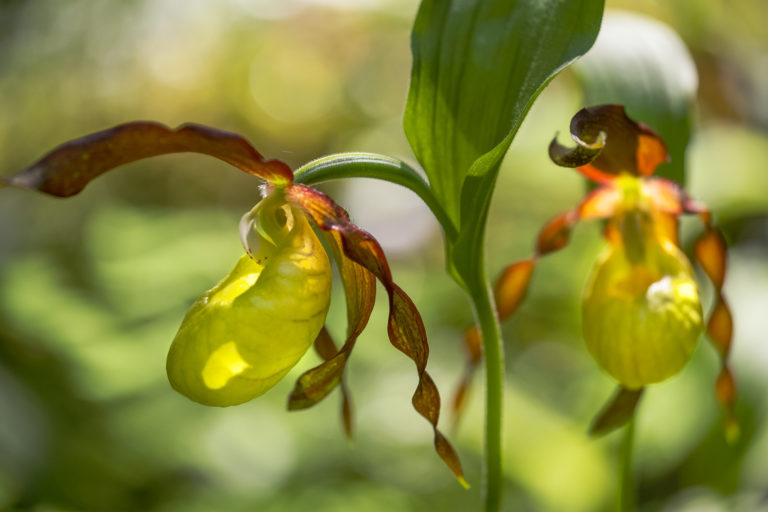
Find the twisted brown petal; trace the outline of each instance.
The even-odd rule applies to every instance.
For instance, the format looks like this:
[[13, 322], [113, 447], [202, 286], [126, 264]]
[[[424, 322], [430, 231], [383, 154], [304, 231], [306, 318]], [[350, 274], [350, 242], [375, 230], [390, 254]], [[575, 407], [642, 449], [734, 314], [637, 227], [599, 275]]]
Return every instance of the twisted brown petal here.
[[302, 185], [290, 185], [286, 191], [286, 197], [289, 202], [305, 211], [322, 230], [336, 232], [340, 237], [344, 256], [362, 266], [375, 275], [385, 288], [389, 297], [388, 334], [392, 345], [412, 359], [417, 367], [419, 382], [412, 399], [413, 406], [433, 426], [435, 450], [462, 485], [466, 485], [459, 459], [454, 449], [437, 428], [440, 408], [440, 397], [436, 386], [426, 370], [429, 349], [424, 326], [420, 314], [407, 294], [394, 283], [386, 258], [379, 244], [371, 235], [352, 224], [347, 213], [327, 196], [316, 190]]
[[715, 228], [708, 226], [706, 230], [697, 241], [695, 247], [695, 252], [696, 258], [719, 293], [723, 287], [726, 268], [726, 245], [721, 233]]
[[722, 292], [725, 277], [727, 262], [727, 249], [725, 241], [720, 231], [709, 224], [711, 216], [705, 211], [699, 211], [706, 224], [706, 230], [697, 241], [694, 249], [695, 257], [713, 284], [715, 291], [715, 303], [707, 325], [707, 335], [719, 353], [721, 361], [721, 371], [716, 382], [715, 391], [718, 399], [728, 412], [726, 420], [726, 437], [730, 440], [735, 440], [738, 436], [738, 425], [735, 419], [734, 410], [736, 395], [736, 385], [732, 374], [727, 364], [732, 342], [733, 330], [733, 322], [731, 313]]
[[318, 403], [340, 383], [342, 388], [342, 415], [347, 433], [351, 435], [351, 402], [344, 381], [343, 374], [346, 363], [358, 337], [367, 324], [375, 301], [375, 278], [372, 273], [350, 259], [343, 256], [341, 235], [335, 231], [325, 232], [329, 247], [331, 247], [340, 272], [345, 291], [348, 321], [346, 341], [338, 352], [328, 332], [324, 330], [318, 340], [323, 342], [319, 347], [316, 341], [316, 348], [325, 362], [303, 374], [298, 380], [289, 398], [288, 405], [289, 410], [303, 409]]
[[569, 242], [572, 229], [579, 219], [577, 211], [571, 210], [557, 215], [546, 224], [539, 233], [536, 246], [536, 255], [540, 256], [557, 251], [565, 247]]
[[267, 160], [242, 137], [232, 133], [197, 124], [185, 124], [173, 130], [159, 123], [139, 121], [120, 125], [64, 143], [21, 172], [2, 181], [7, 185], [37, 190], [54, 196], [65, 197], [77, 194], [91, 181], [105, 172], [125, 164], [146, 158], [170, 153], [189, 152], [203, 153], [224, 161], [246, 172], [275, 183], [290, 183], [294, 176], [286, 164], [277, 160]]
[[351, 397], [344, 378], [344, 364], [348, 358], [349, 349], [344, 356], [338, 357], [340, 352], [325, 326], [318, 335], [314, 343], [315, 350], [325, 362], [314, 369], [304, 373], [297, 382], [294, 390], [289, 398], [288, 409], [293, 410], [306, 408], [318, 402], [324, 397], [339, 383], [342, 394], [342, 403], [341, 410], [342, 422], [347, 437], [351, 438], [353, 434]]
[[513, 263], [506, 267], [497, 281], [494, 289], [498, 315], [500, 322], [513, 315], [524, 299], [532, 276], [535, 265], [535, 259], [530, 259]]

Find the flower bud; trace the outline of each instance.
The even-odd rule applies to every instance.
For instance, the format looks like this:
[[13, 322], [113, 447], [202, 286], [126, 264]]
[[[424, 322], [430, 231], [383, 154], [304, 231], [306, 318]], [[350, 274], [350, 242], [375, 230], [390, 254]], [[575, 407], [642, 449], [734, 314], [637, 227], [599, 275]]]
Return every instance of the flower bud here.
[[244, 230], [250, 253], [242, 256], [230, 274], [213, 288], [199, 297], [187, 314], [171, 346], [167, 360], [167, 374], [174, 389], [191, 399], [206, 405], [225, 406], [240, 404], [264, 393], [278, 382], [298, 361], [312, 344], [323, 326], [330, 302], [331, 274], [330, 263], [324, 249], [304, 216], [267, 198], [254, 209], [258, 224], [266, 229], [269, 240], [257, 230]]
[[647, 237], [640, 261], [622, 244], [611, 244], [596, 265], [583, 298], [583, 332], [589, 351], [601, 366], [624, 386], [633, 389], [664, 380], [678, 373], [691, 357], [702, 331], [702, 311], [691, 265], [685, 256], [671, 241]]

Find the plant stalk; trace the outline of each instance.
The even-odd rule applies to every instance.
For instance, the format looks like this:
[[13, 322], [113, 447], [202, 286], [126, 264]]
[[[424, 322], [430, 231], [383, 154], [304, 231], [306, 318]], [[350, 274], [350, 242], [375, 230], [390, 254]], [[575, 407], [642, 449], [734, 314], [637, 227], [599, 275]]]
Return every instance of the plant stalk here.
[[484, 293], [472, 293], [472, 299], [479, 327], [482, 335], [486, 373], [486, 412], [485, 435], [485, 464], [483, 478], [483, 488], [485, 507], [485, 512], [496, 512], [500, 510], [503, 485], [501, 458], [502, 452], [502, 411], [504, 362], [502, 337], [490, 286], [486, 283]]
[[634, 441], [635, 421], [634, 414], [625, 427], [624, 434], [622, 441], [620, 457], [621, 462], [620, 486], [618, 500], [618, 508], [619, 512], [634, 512], [635, 508], [635, 488], [634, 475], [632, 466]]

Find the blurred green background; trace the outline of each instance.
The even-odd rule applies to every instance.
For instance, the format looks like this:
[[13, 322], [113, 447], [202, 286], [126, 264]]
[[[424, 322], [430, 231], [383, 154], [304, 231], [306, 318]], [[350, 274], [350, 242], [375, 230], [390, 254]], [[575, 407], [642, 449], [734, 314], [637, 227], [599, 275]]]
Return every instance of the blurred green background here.
[[[284, 406], [295, 377], [319, 361], [311, 352], [278, 387], [251, 403], [228, 409], [205, 408], [173, 393], [165, 378], [165, 354], [185, 311], [194, 298], [226, 274], [241, 253], [236, 222], [258, 199], [258, 180], [203, 155], [173, 155], [134, 164], [94, 181], [82, 195], [64, 201], [14, 189], [0, 192], [0, 510], [69, 511], [367, 511], [476, 510], [480, 504], [483, 408], [482, 374], [473, 387], [466, 416], [452, 430], [447, 406], [441, 422], [460, 452], [472, 489], [464, 492], [432, 451], [430, 426], [409, 406], [416, 379], [412, 363], [389, 345], [386, 336], [386, 300], [379, 300], [370, 325], [360, 340], [348, 369], [356, 410], [356, 436], [350, 444], [341, 432], [338, 395], [305, 412], [288, 413]], [[0, 174], [9, 176], [65, 140], [130, 120], [149, 119], [173, 125], [191, 120], [244, 134], [264, 154], [297, 165], [332, 152], [362, 150], [412, 158], [400, 125], [410, 69], [409, 30], [418, 5], [415, 0], [121, 0], [0, 0]], [[762, 0], [607, 1], [607, 7], [628, 9], [668, 23], [678, 32], [694, 57], [700, 81], [687, 160], [689, 192], [711, 205], [731, 247], [726, 291], [736, 318], [732, 363], [740, 388], [737, 412], [743, 426], [740, 442], [728, 447], [721, 435], [722, 419], [712, 392], [718, 361], [705, 339], [682, 374], [649, 389], [639, 411], [636, 462], [640, 511], [768, 511], [768, 348], [764, 336], [768, 296], [768, 5]], [[505, 510], [532, 511], [598, 511], [614, 509], [620, 433], [595, 440], [585, 435], [591, 418], [614, 389], [612, 381], [590, 359], [580, 337], [579, 297], [601, 244], [598, 225], [586, 225], [576, 230], [572, 246], [540, 263], [528, 301], [506, 326]], [[431, 341], [430, 369], [447, 404], [463, 368], [462, 331], [472, 323], [468, 301], [444, 273], [441, 235], [427, 209], [409, 192], [381, 182], [357, 180], [325, 187], [360, 225], [378, 237], [390, 257], [394, 276], [421, 309]], [[545, 148], [556, 131], [564, 132], [583, 101], [576, 75], [568, 70], [555, 79], [533, 107], [503, 166], [489, 225], [489, 269], [494, 275], [508, 262], [529, 256], [538, 229], [551, 215], [575, 205], [585, 189], [577, 174], [549, 163]], [[343, 298], [337, 285], [328, 324], [339, 339], [346, 328]], [[682, 223], [686, 248], [701, 228], [696, 221]]]

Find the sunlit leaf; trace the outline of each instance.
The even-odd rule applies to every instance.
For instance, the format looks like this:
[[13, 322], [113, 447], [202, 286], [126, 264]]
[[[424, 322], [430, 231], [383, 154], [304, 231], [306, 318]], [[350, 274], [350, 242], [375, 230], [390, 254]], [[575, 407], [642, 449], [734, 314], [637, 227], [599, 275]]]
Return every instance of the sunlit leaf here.
[[671, 158], [670, 162], [660, 166], [657, 174], [684, 184], [685, 180], [685, 152], [690, 138], [691, 112], [698, 85], [697, 71], [692, 58], [679, 36], [669, 27], [660, 22], [635, 13], [608, 11], [604, 18], [601, 31], [593, 48], [574, 67], [582, 83], [585, 104], [620, 103], [626, 106], [628, 112], [633, 118], [642, 120], [661, 136], [667, 144]]
[[405, 292], [394, 283], [387, 260], [378, 242], [368, 233], [352, 224], [346, 211], [334, 203], [331, 199], [315, 189], [298, 184], [288, 187], [286, 194], [288, 201], [308, 214], [321, 230], [338, 232], [344, 256], [360, 265], [376, 276], [388, 293], [389, 301], [388, 336], [392, 345], [412, 359], [417, 367], [419, 382], [412, 399], [413, 406], [433, 426], [435, 450], [462, 485], [466, 485], [459, 459], [454, 449], [437, 428], [440, 409], [440, 398], [436, 385], [425, 369], [429, 351], [424, 325], [418, 310]]
[[449, 268], [461, 284], [474, 287], [484, 270], [482, 247], [485, 221], [499, 165], [532, 102], [547, 82], [564, 66], [587, 51], [596, 37], [603, 8], [603, 0], [481, 0], [474, 2], [461, 1], [425, 0], [421, 5], [412, 34], [413, 67], [404, 123], [407, 137], [416, 155], [426, 172], [433, 190], [459, 231], [458, 240], [448, 242]]
[[620, 385], [617, 390], [611, 398], [595, 418], [592, 423], [589, 430], [590, 435], [595, 436], [602, 436], [624, 425], [630, 421], [635, 412], [636, 408], [645, 388], [635, 389], [628, 389]]
[[105, 172], [125, 164], [146, 158], [170, 153], [191, 152], [207, 154], [224, 161], [248, 173], [276, 183], [286, 183], [292, 181], [292, 172], [285, 164], [277, 160], [267, 160], [243, 138], [236, 134], [196, 124], [186, 124], [172, 130], [162, 124], [151, 122], [132, 122], [82, 137], [61, 145], [21, 172], [4, 180], [7, 185], [38, 190], [51, 195], [65, 197], [77, 194], [91, 181]]

